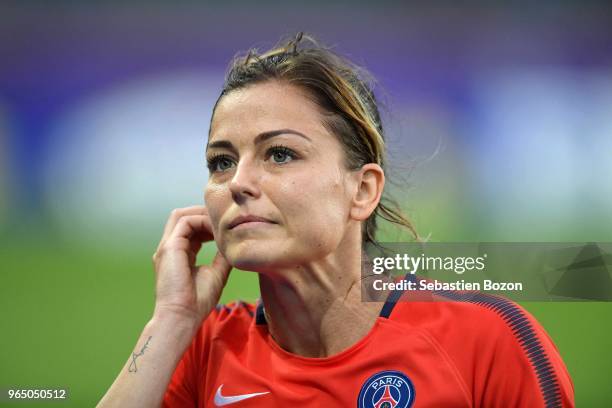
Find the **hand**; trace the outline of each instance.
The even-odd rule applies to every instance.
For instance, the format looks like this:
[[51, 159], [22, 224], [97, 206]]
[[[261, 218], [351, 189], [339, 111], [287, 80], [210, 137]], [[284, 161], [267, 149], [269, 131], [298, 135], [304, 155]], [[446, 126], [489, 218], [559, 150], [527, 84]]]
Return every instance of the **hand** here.
[[217, 252], [211, 265], [195, 265], [196, 257], [203, 243], [213, 240], [212, 226], [208, 212], [205, 206], [192, 206], [173, 210], [166, 224], [162, 238], [153, 256], [156, 278], [156, 300], [154, 316], [169, 315], [187, 320], [198, 326], [202, 319], [206, 317], [219, 300], [221, 292], [227, 281], [231, 266], [221, 253]]

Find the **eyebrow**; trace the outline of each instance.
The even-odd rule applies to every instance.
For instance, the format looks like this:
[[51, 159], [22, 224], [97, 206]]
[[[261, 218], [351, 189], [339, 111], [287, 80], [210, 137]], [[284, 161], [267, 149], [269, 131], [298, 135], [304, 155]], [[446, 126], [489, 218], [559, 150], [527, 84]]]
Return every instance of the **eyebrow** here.
[[[299, 136], [307, 140], [311, 141], [311, 139], [304, 134], [295, 130], [291, 129], [279, 129], [275, 130], [263, 132], [257, 135], [254, 140], [254, 144], [258, 144], [263, 142], [271, 138], [284, 134], [291, 134]], [[230, 141], [222, 140], [218, 140], [207, 144], [206, 151], [210, 148], [226, 148], [231, 150], [236, 154], [236, 149]]]

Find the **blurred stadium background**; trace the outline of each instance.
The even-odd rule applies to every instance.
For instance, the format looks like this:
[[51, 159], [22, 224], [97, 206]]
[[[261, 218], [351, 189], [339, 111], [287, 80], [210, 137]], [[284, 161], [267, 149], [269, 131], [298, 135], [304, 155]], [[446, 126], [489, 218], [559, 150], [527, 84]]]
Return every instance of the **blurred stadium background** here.
[[[57, 406], [93, 407], [112, 383], [153, 309], [154, 287], [151, 259], [167, 216], [172, 208], [202, 203], [207, 174], [203, 152], [212, 105], [220, 89], [227, 64], [237, 51], [271, 46], [281, 37], [304, 29], [371, 71], [379, 81], [378, 94], [388, 107], [385, 117], [395, 171], [410, 187], [395, 192], [422, 235], [436, 241], [612, 241], [612, 8], [604, 2], [538, 2], [512, 6], [492, 5], [404, 5], [400, 2], [221, 2], [132, 2], [1, 2], [0, 7], [0, 239], [0, 387], [69, 387], [70, 400]], [[578, 407], [612, 406], [612, 391], [609, 386], [612, 305], [604, 303], [525, 304], [547, 329], [562, 354], [575, 383]], [[221, 300], [255, 300], [259, 294], [253, 274], [234, 272]], [[211, 254], [210, 248], [201, 257], [204, 262]]]

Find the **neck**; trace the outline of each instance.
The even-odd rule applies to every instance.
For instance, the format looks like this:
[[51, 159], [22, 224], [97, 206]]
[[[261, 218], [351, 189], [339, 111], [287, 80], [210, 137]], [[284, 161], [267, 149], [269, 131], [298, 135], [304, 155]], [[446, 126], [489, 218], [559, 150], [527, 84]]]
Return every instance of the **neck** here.
[[[340, 256], [340, 254], [331, 254], [327, 257], [309, 264], [296, 266], [271, 273], [259, 273], [260, 288], [270, 334], [282, 348], [292, 353], [307, 357], [325, 357], [336, 354], [352, 346], [368, 333], [379, 314], [382, 304], [362, 301], [360, 293], [361, 267], [361, 256]], [[360, 242], [356, 252], [360, 255]]]

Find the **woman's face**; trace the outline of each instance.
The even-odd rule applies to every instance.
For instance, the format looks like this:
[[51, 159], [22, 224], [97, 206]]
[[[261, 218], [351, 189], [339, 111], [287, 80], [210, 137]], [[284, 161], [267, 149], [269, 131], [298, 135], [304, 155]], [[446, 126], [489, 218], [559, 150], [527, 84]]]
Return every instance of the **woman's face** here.
[[296, 86], [270, 81], [230, 92], [218, 104], [211, 123], [210, 137], [206, 153], [210, 174], [205, 193], [205, 202], [210, 215], [216, 244], [228, 261], [237, 268], [259, 272], [302, 264], [322, 258], [336, 249], [342, 241], [349, 224], [349, 208], [356, 186], [350, 172], [344, 168], [345, 157], [341, 143], [322, 125], [322, 117], [314, 103]]

